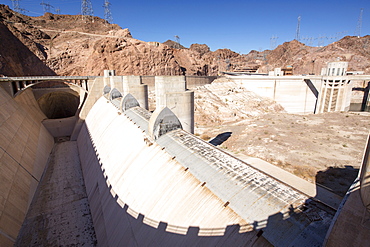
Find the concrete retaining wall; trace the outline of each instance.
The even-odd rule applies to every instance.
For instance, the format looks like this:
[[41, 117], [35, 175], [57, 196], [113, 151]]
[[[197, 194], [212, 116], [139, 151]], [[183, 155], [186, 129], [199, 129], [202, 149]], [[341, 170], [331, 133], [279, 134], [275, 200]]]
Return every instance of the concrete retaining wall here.
[[14, 99], [1, 88], [0, 89], [0, 175], [0, 246], [12, 246], [17, 236], [40, 179], [42, 175], [50, 153], [54, 144], [53, 138], [41, 123], [41, 120], [47, 117], [40, 110], [31, 90], [31, 89], [26, 90], [19, 95]]
[[[255, 77], [251, 76], [239, 77], [232, 77], [228, 77], [236, 82], [241, 83], [246, 89], [251, 91], [261, 96], [270, 98], [274, 100], [278, 103], [282, 105], [287, 112], [292, 113], [314, 113], [316, 105], [316, 97], [305, 82], [303, 77], [269, 77], [265, 76]], [[321, 82], [316, 80], [312, 80], [312, 84], [313, 84], [319, 92], [320, 84]]]

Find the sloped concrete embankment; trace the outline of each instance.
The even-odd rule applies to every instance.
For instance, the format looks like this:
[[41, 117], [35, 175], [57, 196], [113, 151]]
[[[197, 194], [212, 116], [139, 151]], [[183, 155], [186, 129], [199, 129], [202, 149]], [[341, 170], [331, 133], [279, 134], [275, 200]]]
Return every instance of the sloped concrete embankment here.
[[[101, 246], [163, 246], [224, 245], [269, 246], [292, 246], [297, 244], [307, 246], [320, 246], [323, 242], [334, 213], [334, 209], [280, 181], [250, 166], [179, 128], [173, 130], [171, 122], [161, 118], [157, 109], [153, 114], [137, 106], [122, 110], [126, 97], [114, 99], [107, 92], [106, 97], [101, 97], [91, 109], [77, 139], [88, 197], [98, 242]], [[157, 135], [152, 124], [159, 122], [169, 130]]]
[[0, 192], [0, 246], [12, 246], [17, 236], [45, 167], [49, 156], [54, 144], [54, 139], [44, 127], [41, 122], [46, 117], [40, 110], [34, 97], [31, 90], [26, 90], [14, 99], [9, 95], [0, 86]]
[[[102, 246], [212, 246], [221, 245], [225, 246], [264, 245], [269, 246], [268, 242], [244, 220], [214, 194], [177, 161], [156, 143], [149, 140], [143, 130], [128, 117], [118, 114], [117, 109], [103, 97], [98, 100], [89, 113], [77, 139], [83, 173], [98, 244]], [[125, 113], [135, 115], [135, 111], [130, 109]], [[144, 119], [140, 114], [135, 116]]]

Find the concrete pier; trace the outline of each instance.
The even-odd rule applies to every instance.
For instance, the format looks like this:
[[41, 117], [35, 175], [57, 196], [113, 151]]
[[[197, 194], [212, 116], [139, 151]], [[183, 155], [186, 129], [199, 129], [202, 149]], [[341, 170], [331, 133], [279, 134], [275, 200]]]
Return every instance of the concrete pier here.
[[186, 91], [186, 83], [185, 76], [156, 76], [155, 79], [156, 108], [163, 109], [161, 108], [167, 107], [178, 117], [183, 127], [183, 129], [191, 133], [194, 133], [194, 91]]

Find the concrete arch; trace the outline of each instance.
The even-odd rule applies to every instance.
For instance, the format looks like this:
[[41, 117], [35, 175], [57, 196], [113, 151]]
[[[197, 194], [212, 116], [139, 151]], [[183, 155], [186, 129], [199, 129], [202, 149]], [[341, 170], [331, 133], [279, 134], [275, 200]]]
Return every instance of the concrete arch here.
[[137, 101], [135, 97], [134, 97], [130, 94], [126, 94], [124, 98], [121, 101], [121, 103], [120, 108], [122, 112], [123, 112], [131, 108], [139, 106], [140, 108], [140, 105], [138, 101]]
[[153, 139], [157, 140], [159, 137], [173, 130], [178, 129], [182, 129], [182, 126], [180, 121], [177, 117], [168, 107], [165, 107], [161, 109], [156, 109], [153, 113], [149, 121], [149, 133]]
[[78, 96], [72, 93], [63, 91], [55, 92], [50, 92], [40, 97], [37, 101], [43, 113], [50, 119], [55, 119], [66, 118], [70, 117], [75, 116], [79, 108], [81, 102]]
[[103, 88], [103, 95], [109, 94], [111, 90], [111, 87], [107, 85]]
[[110, 101], [113, 101], [114, 99], [122, 97], [122, 95], [120, 91], [118, 89], [114, 88], [109, 92], [109, 97]]

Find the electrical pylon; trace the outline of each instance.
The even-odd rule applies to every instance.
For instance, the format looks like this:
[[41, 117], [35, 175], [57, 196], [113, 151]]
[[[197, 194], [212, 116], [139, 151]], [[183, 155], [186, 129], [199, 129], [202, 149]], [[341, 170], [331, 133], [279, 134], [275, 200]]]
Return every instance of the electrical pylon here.
[[81, 7], [81, 13], [84, 19], [86, 17], [90, 18], [93, 18], [93, 9], [92, 4], [90, 0], [82, 0]]
[[106, 21], [107, 22], [111, 24], [113, 23], [113, 19], [112, 14], [110, 10], [110, 5], [112, 4], [108, 1], [110, 0], [105, 0], [103, 7], [104, 7], [104, 18]]
[[300, 26], [301, 16], [298, 16], [298, 20], [296, 32], [296, 38], [294, 38], [298, 41], [300, 41]]
[[361, 8], [360, 13], [357, 24], [356, 31], [355, 35], [359, 37], [361, 36], [362, 23], [363, 9], [364, 8]]
[[53, 6], [48, 3], [46, 3], [43, 1], [39, 4], [43, 6], [43, 10], [44, 14], [47, 12], [51, 12], [51, 8], [55, 8]]

